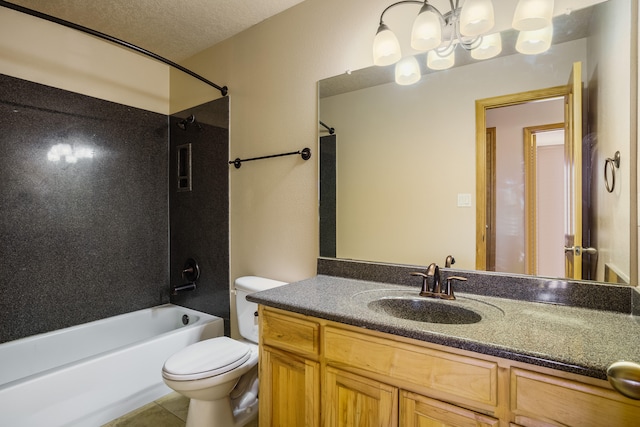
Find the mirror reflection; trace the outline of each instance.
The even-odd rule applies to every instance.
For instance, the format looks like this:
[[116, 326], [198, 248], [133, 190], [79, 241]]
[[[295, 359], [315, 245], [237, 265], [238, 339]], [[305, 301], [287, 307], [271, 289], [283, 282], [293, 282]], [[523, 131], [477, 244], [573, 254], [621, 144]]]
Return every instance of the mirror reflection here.
[[[636, 32], [628, 0], [610, 0], [555, 17], [552, 49], [540, 55], [514, 54], [515, 34], [510, 29], [502, 33], [503, 49], [501, 56], [482, 61], [469, 60], [467, 52], [456, 52], [456, 66], [444, 71], [427, 70], [425, 55], [416, 55], [423, 73], [419, 82], [405, 87], [394, 82], [394, 67], [372, 67], [319, 81], [320, 111], [320, 255], [348, 259], [423, 265], [433, 262], [443, 264], [447, 254], [456, 257], [455, 269], [476, 269], [634, 284], [637, 280], [636, 197], [631, 191], [636, 137], [629, 112], [637, 97], [631, 93], [631, 34]], [[581, 161], [567, 168], [563, 163], [564, 139], [553, 132], [565, 130], [565, 91], [576, 63], [582, 68]], [[577, 210], [567, 202], [564, 175], [577, 170], [582, 196], [579, 230], [579, 261], [567, 275], [567, 254], [576, 255], [568, 238], [567, 211]], [[616, 189], [608, 193], [603, 172], [606, 160], [619, 150], [622, 161], [616, 172]], [[495, 140], [495, 165], [487, 167], [487, 153], [478, 154], [477, 145], [484, 149], [490, 144], [492, 127]], [[535, 95], [527, 101], [508, 101], [510, 96], [520, 100], [524, 94]], [[530, 156], [536, 160], [532, 179]], [[484, 105], [484, 113], [479, 115], [476, 104]], [[532, 140], [537, 148], [531, 155]], [[547, 90], [548, 97], [536, 95]], [[503, 99], [502, 105], [490, 100]]]

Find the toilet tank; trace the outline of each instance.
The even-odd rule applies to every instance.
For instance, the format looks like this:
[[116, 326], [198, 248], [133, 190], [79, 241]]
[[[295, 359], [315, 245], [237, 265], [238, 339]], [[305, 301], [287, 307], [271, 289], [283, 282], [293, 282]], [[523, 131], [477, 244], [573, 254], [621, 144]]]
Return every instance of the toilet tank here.
[[253, 276], [244, 276], [235, 280], [236, 300], [236, 309], [239, 329], [241, 336], [250, 341], [257, 343], [259, 334], [258, 327], [258, 320], [255, 314], [257, 311], [257, 304], [246, 300], [247, 295], [253, 293], [269, 289], [287, 284], [288, 283], [265, 278]]

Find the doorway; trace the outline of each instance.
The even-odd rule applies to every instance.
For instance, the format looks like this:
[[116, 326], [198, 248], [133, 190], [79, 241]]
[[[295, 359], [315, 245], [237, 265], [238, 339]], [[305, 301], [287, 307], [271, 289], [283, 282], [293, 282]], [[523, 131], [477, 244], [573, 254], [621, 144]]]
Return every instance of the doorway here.
[[557, 184], [563, 182], [564, 166], [564, 122], [545, 125], [533, 126], [524, 128], [523, 142], [525, 178], [525, 197], [524, 201], [525, 213], [525, 274], [559, 277], [564, 276], [564, 219], [567, 215], [564, 211], [564, 187]]
[[[562, 181], [555, 183], [557, 187], [562, 187], [565, 196], [562, 204], [555, 209], [563, 211], [563, 243], [557, 243], [558, 263], [563, 257], [564, 271], [560, 276], [578, 278], [576, 274], [580, 272], [581, 252], [572, 249], [581, 248], [582, 242], [581, 206], [581, 159], [582, 101], [581, 64], [575, 63], [567, 85], [485, 99], [476, 101], [476, 195], [477, 199], [476, 224], [476, 269], [481, 270], [505, 271], [529, 274], [548, 274], [538, 271], [537, 246], [540, 240], [535, 238], [539, 227], [533, 220], [537, 218], [534, 188], [536, 183], [531, 177], [535, 175], [530, 170], [534, 162], [525, 162], [525, 158], [533, 155], [523, 147], [523, 141], [530, 145], [550, 122], [554, 128], [562, 127], [566, 138], [564, 144]], [[535, 119], [525, 110], [556, 100], [557, 116]], [[511, 132], [517, 132], [517, 136], [506, 136], [497, 123], [502, 120], [508, 123], [515, 119], [509, 115], [520, 117], [518, 124], [511, 125]], [[500, 144], [506, 141], [509, 149], [518, 152], [518, 156], [509, 158], [501, 163]], [[496, 146], [494, 155], [490, 148], [492, 137], [488, 129], [496, 127], [495, 136]], [[529, 182], [525, 184], [525, 172], [529, 172]], [[531, 192], [529, 196], [525, 196], [525, 187]], [[525, 128], [529, 128], [529, 137], [525, 133]], [[496, 156], [495, 162], [490, 158]]]

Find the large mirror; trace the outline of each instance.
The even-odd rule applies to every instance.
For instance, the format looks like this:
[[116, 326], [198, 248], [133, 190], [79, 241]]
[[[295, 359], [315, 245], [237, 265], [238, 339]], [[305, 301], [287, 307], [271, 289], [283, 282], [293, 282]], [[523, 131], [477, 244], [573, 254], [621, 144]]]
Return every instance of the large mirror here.
[[[455, 67], [438, 72], [426, 69], [424, 56], [417, 55], [424, 71], [420, 81], [407, 87], [395, 84], [393, 67], [370, 67], [319, 81], [320, 191], [320, 256], [423, 266], [434, 261], [443, 264], [447, 255], [454, 255], [457, 269], [484, 269], [511, 273], [561, 277], [566, 275], [538, 271], [527, 251], [526, 233], [532, 216], [539, 218], [563, 209], [543, 194], [533, 215], [526, 213], [526, 199], [532, 183], [526, 181], [526, 155], [525, 134], [532, 129], [558, 130], [558, 119], [547, 113], [557, 111], [564, 115], [564, 99], [556, 94], [552, 99], [492, 109], [490, 119], [488, 109], [482, 129], [495, 127], [487, 121], [502, 122], [517, 116], [511, 124], [511, 138], [503, 128], [497, 127], [496, 147], [509, 147], [510, 155], [498, 148], [494, 170], [494, 208], [498, 211], [495, 223], [495, 264], [487, 268], [477, 267], [478, 228], [490, 225], [477, 219], [478, 181], [476, 120], [478, 101], [566, 86], [575, 63], [582, 65], [583, 128], [581, 173], [582, 195], [582, 248], [593, 248], [582, 254], [582, 279], [637, 284], [636, 120], [632, 116], [637, 113], [635, 45], [632, 41], [637, 35], [634, 1], [612, 0], [597, 2], [586, 0], [583, 7], [555, 17], [553, 47], [543, 54], [533, 56], [514, 53], [514, 31], [504, 30], [502, 55], [482, 62], [469, 59], [469, 53], [457, 48]], [[555, 182], [550, 162], [540, 153], [537, 164], [538, 176], [551, 181], [551, 187], [563, 188], [562, 171]], [[558, 246], [552, 250], [539, 248], [540, 256], [552, 251], [562, 260], [565, 253], [561, 231]], [[610, 162], [620, 152], [619, 168]], [[607, 190], [615, 173], [615, 189]], [[605, 183], [605, 164], [609, 173]]]

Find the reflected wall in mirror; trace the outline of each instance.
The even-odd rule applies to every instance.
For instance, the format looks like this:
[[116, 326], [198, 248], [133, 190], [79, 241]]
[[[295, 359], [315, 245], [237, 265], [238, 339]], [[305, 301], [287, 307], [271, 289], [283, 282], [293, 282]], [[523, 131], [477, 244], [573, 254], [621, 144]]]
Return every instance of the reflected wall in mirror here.
[[[475, 104], [477, 100], [565, 85], [574, 62], [581, 62], [583, 73], [583, 215], [584, 219], [583, 246], [597, 248], [597, 254], [583, 257], [585, 279], [637, 284], [636, 126], [631, 117], [637, 106], [636, 79], [632, 38], [638, 35], [632, 5], [628, 0], [610, 0], [554, 18], [554, 44], [548, 52], [535, 56], [514, 54], [506, 42], [515, 38], [510, 31], [503, 32], [504, 54], [493, 59], [471, 62], [457, 59], [458, 67], [436, 72], [426, 70], [422, 56], [423, 77], [413, 86], [399, 86], [393, 82], [393, 67], [373, 67], [319, 81], [320, 121], [336, 130], [331, 137], [335, 146], [334, 172], [324, 173], [332, 155], [322, 156], [323, 139], [330, 134], [325, 127], [319, 126], [321, 159], [321, 255], [347, 259], [420, 265], [436, 262], [443, 264], [446, 256], [452, 254], [456, 260], [455, 268], [473, 270], [476, 266], [476, 128]], [[503, 233], [525, 243], [525, 177], [523, 134], [516, 140], [502, 140], [496, 135], [496, 143], [517, 146], [516, 155], [506, 162], [518, 172], [505, 179], [499, 170], [496, 197], [516, 208], [511, 217], [500, 218]], [[623, 160], [616, 172], [617, 187], [613, 193], [606, 192], [603, 172], [604, 162], [618, 150]], [[503, 271], [510, 273], [527, 273], [523, 258]], [[512, 257], [519, 258], [526, 249], [519, 247], [510, 249]], [[335, 198], [335, 209], [322, 202], [331, 193]], [[550, 123], [524, 123], [521, 127], [533, 127]]]

